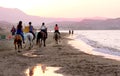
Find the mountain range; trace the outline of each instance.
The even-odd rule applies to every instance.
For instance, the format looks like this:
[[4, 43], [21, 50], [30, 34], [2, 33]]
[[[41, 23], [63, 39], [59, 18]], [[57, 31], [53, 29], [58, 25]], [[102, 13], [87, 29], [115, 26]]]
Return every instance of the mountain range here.
[[74, 22], [70, 21], [66, 21], [53, 23], [50, 23], [47, 25], [50, 30], [52, 30], [56, 23], [58, 24], [61, 29], [68, 30], [119, 30], [120, 28], [120, 18], [115, 18], [117, 19], [110, 19], [102, 20], [98, 20], [86, 19], [79, 22], [76, 22], [72, 21]]
[[27, 24], [29, 21], [30, 21], [37, 25], [41, 24], [42, 22], [49, 23], [58, 21], [62, 21], [66, 20], [69, 21], [73, 21], [74, 19], [74, 21], [78, 20], [78, 21], [82, 19], [78, 18], [48, 18], [39, 16], [35, 16], [29, 15], [20, 10], [16, 8], [8, 8], [0, 7], [0, 18], [1, 16], [0, 21], [5, 21], [13, 23], [18, 23], [19, 20], [20, 22], [20, 20]]
[[[45, 22], [47, 27], [49, 28], [47, 29], [53, 30], [53, 26], [54, 28], [55, 24], [58, 24], [60, 28], [60, 29], [69, 30], [67, 29], [80, 30], [116, 30], [120, 29], [120, 18], [109, 19], [102, 17], [96, 17], [88, 19], [76, 18], [49, 18], [37, 16], [32, 16], [27, 14], [20, 10], [16, 8], [8, 8], [0, 7], [0, 26], [3, 27], [3, 26], [7, 26], [8, 27], [4, 27], [3, 29], [11, 27], [14, 25], [18, 25], [17, 24], [20, 20], [23, 21], [24, 25], [28, 25], [29, 20], [30, 21], [32, 22], [34, 26], [41, 26], [41, 23], [44, 22]], [[0, 28], [1, 30], [2, 28]]]

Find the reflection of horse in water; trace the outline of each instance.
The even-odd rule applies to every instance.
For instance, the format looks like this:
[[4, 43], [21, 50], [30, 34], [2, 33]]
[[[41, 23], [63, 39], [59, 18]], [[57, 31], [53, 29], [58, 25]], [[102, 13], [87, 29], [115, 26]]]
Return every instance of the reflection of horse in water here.
[[29, 48], [30, 50], [33, 46], [33, 37], [34, 37], [32, 33], [26, 33], [25, 36], [26, 40], [25, 38], [25, 48], [27, 44], [29, 44]]
[[38, 31], [36, 43], [37, 44], [40, 46], [42, 46], [43, 43], [43, 46], [46, 46], [45, 41], [46, 43], [46, 37], [47, 39], [46, 34], [46, 33], [42, 31], [40, 31], [39, 33]]
[[60, 34], [58, 32], [54, 32], [54, 38], [57, 45], [60, 41]]
[[22, 50], [22, 39], [21, 35], [17, 34], [16, 33], [14, 41], [15, 49], [16, 51], [17, 49], [19, 53], [20, 51], [20, 47]]

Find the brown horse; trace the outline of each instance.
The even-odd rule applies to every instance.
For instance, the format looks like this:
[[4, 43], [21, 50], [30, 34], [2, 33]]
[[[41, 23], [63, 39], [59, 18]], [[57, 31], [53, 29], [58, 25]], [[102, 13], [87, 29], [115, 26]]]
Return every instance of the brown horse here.
[[58, 32], [54, 32], [54, 37], [52, 37], [56, 40], [55, 41], [57, 45], [60, 41], [60, 34]]
[[14, 40], [15, 50], [19, 50], [17, 51], [20, 52], [20, 47], [22, 50], [22, 39], [21, 35], [17, 34], [16, 33]]
[[47, 38], [46, 35], [46, 33], [42, 31], [40, 31], [39, 33], [38, 31], [36, 43], [37, 45], [42, 46], [42, 41], [43, 43], [44, 48], [46, 45], [45, 43]]

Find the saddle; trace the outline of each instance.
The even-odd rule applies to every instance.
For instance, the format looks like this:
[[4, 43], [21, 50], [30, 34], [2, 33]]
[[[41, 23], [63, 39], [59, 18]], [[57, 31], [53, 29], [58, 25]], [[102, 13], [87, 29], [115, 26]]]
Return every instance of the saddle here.
[[22, 39], [21, 35], [17, 34], [16, 36], [15, 34], [15, 39], [18, 40], [22, 40]]

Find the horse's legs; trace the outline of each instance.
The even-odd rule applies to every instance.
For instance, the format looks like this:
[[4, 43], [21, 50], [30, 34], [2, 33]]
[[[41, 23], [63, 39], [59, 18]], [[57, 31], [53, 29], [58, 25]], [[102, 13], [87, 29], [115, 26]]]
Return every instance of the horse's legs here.
[[33, 48], [32, 47], [32, 40], [30, 40], [30, 44], [29, 49]]
[[21, 50], [22, 48], [22, 42], [21, 40], [20, 44]]
[[15, 44], [15, 51], [17, 49], [16, 42]]
[[58, 40], [56, 36], [55, 40], [56, 44], [58, 44]]
[[56, 44], [58, 44], [58, 38], [56, 41]]
[[33, 39], [31, 42], [31, 47], [33, 47]]
[[59, 35], [58, 41], [61, 42], [61, 37]]
[[16, 43], [17, 45], [16, 40], [14, 40], [15, 51], [17, 48]]
[[42, 46], [42, 39], [40, 39], [40, 44], [38, 45]]
[[31, 46], [31, 40], [30, 42], [30, 48]]
[[45, 42], [46, 40], [47, 39], [42, 40], [44, 41], [44, 48], [46, 46]]
[[38, 45], [40, 40], [41, 39], [37, 38], [36, 43], [36, 45]]
[[18, 53], [20, 50], [20, 44], [18, 44]]

